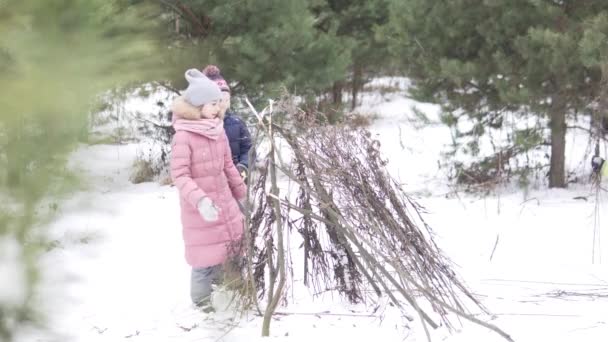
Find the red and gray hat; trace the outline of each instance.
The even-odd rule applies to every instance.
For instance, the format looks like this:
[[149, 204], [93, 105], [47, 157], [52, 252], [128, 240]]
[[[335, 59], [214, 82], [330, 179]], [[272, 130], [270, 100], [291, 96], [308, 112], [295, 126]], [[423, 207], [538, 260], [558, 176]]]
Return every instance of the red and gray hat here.
[[217, 66], [213, 65], [207, 65], [202, 71], [202, 73], [217, 84], [221, 90], [221, 91], [230, 92], [230, 88], [228, 84], [221, 74], [220, 70]]

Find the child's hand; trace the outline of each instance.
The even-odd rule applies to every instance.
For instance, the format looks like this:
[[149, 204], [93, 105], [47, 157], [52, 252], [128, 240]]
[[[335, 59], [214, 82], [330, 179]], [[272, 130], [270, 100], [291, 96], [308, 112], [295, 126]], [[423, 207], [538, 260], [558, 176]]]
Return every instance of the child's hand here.
[[592, 170], [597, 173], [599, 173], [601, 170], [605, 162], [606, 161], [602, 158], [598, 156], [596, 156], [592, 158], [591, 164], [592, 166]]
[[244, 182], [247, 183], [248, 172], [248, 168], [245, 165], [241, 164], [237, 164], [236, 167]]
[[198, 202], [197, 208], [201, 216], [205, 221], [212, 222], [216, 221], [218, 218], [219, 210], [214, 204], [210, 198], [205, 197]]

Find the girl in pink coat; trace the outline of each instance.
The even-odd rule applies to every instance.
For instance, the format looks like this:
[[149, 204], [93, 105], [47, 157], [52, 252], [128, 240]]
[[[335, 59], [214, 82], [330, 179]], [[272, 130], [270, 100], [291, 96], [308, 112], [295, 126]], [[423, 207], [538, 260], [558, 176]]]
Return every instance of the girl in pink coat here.
[[179, 193], [186, 261], [192, 267], [191, 282], [191, 297], [194, 304], [210, 310], [209, 298], [212, 291], [211, 284], [220, 276], [223, 264], [234, 253], [234, 245], [240, 241], [243, 233], [243, 217], [239, 208], [246, 196], [246, 187], [232, 160], [231, 150], [220, 117], [220, 102], [223, 96], [218, 86], [196, 69], [187, 70], [185, 76], [189, 84], [183, 95], [177, 98], [172, 105], [173, 119], [173, 126], [176, 132], [172, 141], [171, 164], [171, 177]]

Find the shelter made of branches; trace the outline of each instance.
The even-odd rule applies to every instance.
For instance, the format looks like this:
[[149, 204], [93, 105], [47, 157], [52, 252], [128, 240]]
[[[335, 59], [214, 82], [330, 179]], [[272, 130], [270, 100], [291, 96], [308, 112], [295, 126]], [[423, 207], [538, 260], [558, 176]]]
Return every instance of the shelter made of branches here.
[[[492, 329], [510, 341], [509, 336], [496, 327], [473, 316], [467, 308], [488, 313], [453, 271], [451, 263], [434, 242], [432, 230], [423, 218], [424, 210], [418, 203], [407, 195], [400, 184], [393, 179], [385, 168], [387, 161], [380, 155], [380, 143], [366, 129], [356, 129], [345, 126], [322, 126], [311, 120], [301, 120], [292, 126], [273, 124], [271, 114], [258, 115], [260, 130], [271, 147], [266, 166], [250, 178], [250, 201], [253, 209], [248, 219], [248, 235], [247, 248], [250, 266], [246, 281], [258, 298], [284, 296], [283, 287], [287, 269], [286, 256], [293, 263], [300, 263], [304, 283], [315, 290], [334, 289], [353, 303], [385, 295], [404, 312], [413, 308], [422, 320], [428, 337], [428, 326], [436, 328], [441, 325], [454, 328], [451, 318], [460, 317]], [[286, 229], [301, 235], [304, 259], [289, 258], [284, 242]], [[287, 115], [302, 118], [301, 112], [292, 112]], [[279, 149], [279, 142], [289, 148]], [[286, 183], [293, 192], [286, 192]], [[287, 107], [281, 110], [295, 110]]]

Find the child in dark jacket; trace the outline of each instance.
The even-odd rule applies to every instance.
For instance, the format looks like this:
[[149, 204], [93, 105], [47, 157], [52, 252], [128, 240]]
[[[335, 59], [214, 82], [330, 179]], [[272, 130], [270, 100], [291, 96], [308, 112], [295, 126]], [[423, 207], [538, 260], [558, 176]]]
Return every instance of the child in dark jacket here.
[[233, 161], [242, 176], [246, 181], [250, 164], [249, 157], [249, 151], [252, 145], [250, 133], [245, 123], [234, 112], [230, 111], [230, 102], [231, 94], [230, 87], [222, 76], [218, 67], [214, 65], [207, 65], [202, 72], [210, 79], [216, 82], [224, 96], [220, 104], [221, 106], [220, 116], [224, 121], [224, 128], [229, 141]]

